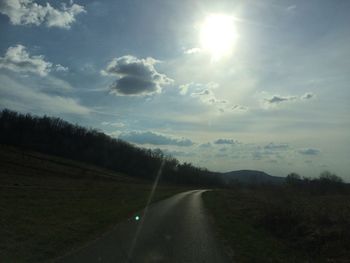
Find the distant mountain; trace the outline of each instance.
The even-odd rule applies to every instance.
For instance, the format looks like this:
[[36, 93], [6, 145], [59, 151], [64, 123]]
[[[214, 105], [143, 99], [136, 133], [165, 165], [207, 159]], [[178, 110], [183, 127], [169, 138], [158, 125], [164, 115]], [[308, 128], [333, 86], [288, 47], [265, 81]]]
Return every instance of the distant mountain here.
[[251, 170], [237, 170], [239, 171], [234, 171], [223, 173], [221, 173], [221, 174], [222, 179], [226, 184], [235, 181], [242, 183], [251, 184], [258, 184], [265, 183], [280, 184], [284, 182], [285, 180], [286, 179], [282, 177], [272, 176], [266, 173], [261, 171]]

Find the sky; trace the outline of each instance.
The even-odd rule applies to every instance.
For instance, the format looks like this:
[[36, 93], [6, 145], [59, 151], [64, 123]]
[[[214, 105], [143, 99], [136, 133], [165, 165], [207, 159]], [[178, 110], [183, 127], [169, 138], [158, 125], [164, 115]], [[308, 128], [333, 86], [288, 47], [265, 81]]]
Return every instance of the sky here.
[[76, 1], [0, 0], [0, 107], [27, 113], [60, 117], [70, 122], [100, 130], [115, 138], [120, 138], [144, 148], [158, 148], [180, 160], [215, 171], [250, 169], [262, 170], [276, 176], [284, 176], [295, 171], [303, 176], [315, 177], [326, 169], [350, 181], [350, 168], [348, 161], [350, 154], [350, 1], [340, 0], [279, 1], [275, 0], [238, 0], [216, 1], [182, 0]]

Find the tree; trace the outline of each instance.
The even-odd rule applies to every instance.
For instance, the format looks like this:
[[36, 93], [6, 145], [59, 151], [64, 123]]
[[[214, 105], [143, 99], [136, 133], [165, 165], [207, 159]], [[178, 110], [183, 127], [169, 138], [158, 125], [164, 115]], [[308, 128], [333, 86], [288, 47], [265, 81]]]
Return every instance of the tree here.
[[340, 177], [328, 171], [325, 171], [321, 173], [319, 179], [321, 182], [328, 183], [334, 183], [339, 184], [343, 183], [343, 179]]
[[295, 185], [300, 184], [301, 180], [301, 178], [299, 174], [293, 172], [293, 173], [288, 174], [286, 178], [286, 183], [289, 185]]

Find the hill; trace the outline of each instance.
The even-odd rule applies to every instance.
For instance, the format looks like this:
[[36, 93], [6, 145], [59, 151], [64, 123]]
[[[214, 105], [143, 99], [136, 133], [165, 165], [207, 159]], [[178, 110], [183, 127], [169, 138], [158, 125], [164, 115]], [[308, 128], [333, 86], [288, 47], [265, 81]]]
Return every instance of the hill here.
[[225, 184], [229, 184], [233, 182], [237, 182], [247, 184], [262, 184], [267, 183], [278, 184], [282, 184], [285, 180], [285, 178], [281, 177], [272, 176], [264, 172], [255, 170], [238, 170], [236, 171], [232, 171], [224, 173], [221, 173], [220, 175], [222, 179]]
[[45, 116], [41, 117], [35, 116], [28, 114], [24, 115], [6, 109], [0, 112], [0, 144], [14, 146], [28, 150], [56, 156], [104, 168], [119, 173], [123, 173], [136, 178], [141, 178], [147, 180], [154, 180], [161, 166], [163, 169], [163, 174], [161, 180], [168, 182], [182, 184], [201, 186], [214, 186], [219, 183], [218, 178], [205, 169], [193, 166], [191, 163], [181, 163], [176, 159], [170, 156], [166, 156], [161, 150], [157, 149], [153, 150], [141, 148], [119, 139], [113, 138], [98, 130], [84, 127], [72, 124], [59, 118]]

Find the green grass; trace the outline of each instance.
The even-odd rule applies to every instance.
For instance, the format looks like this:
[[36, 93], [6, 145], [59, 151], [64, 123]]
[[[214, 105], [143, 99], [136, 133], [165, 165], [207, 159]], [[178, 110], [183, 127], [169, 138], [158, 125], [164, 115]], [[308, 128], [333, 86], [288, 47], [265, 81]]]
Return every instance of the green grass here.
[[[145, 206], [151, 189], [151, 184], [119, 174], [115, 174], [82, 164], [54, 157], [44, 156], [39, 154], [24, 152], [9, 147], [0, 147], [0, 226], [0, 262], [43, 262], [61, 255], [101, 235], [117, 223], [130, 216]], [[179, 187], [162, 185], [156, 189], [153, 201], [163, 199], [186, 189]]]
[[350, 195], [333, 195], [317, 196], [284, 187], [264, 187], [246, 188], [242, 187], [231, 190], [218, 190], [204, 193], [204, 203], [213, 216], [219, 234], [230, 249], [236, 262], [348, 262], [350, 256], [349, 251]]

